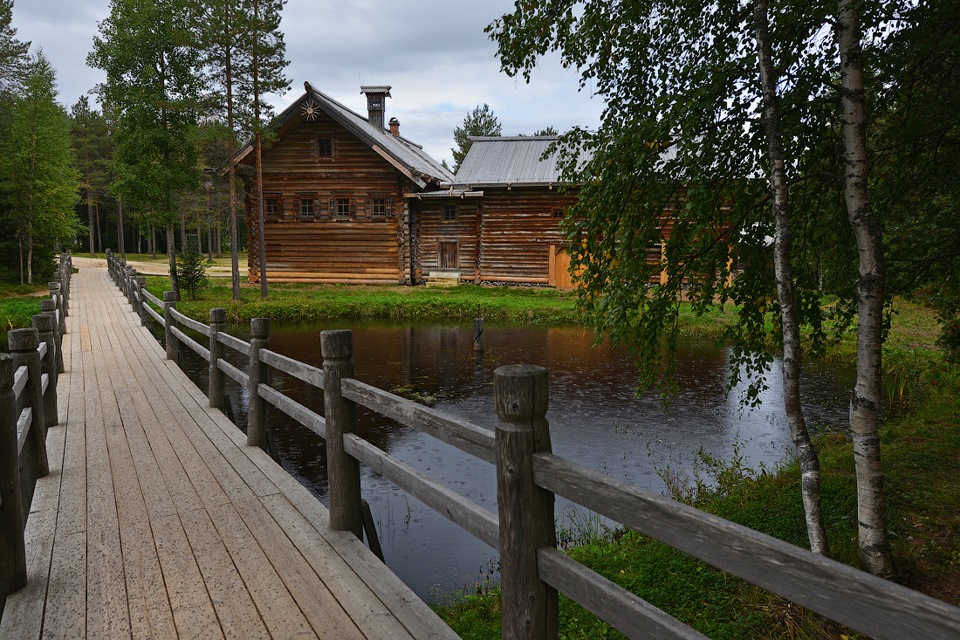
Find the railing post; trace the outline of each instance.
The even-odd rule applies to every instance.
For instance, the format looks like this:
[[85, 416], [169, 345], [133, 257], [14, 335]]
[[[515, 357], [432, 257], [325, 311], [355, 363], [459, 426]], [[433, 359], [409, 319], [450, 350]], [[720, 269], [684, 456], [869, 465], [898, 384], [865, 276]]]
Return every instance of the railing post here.
[[136, 300], [135, 295], [137, 273], [136, 268], [128, 267], [127, 274], [127, 293], [128, 301], [132, 309], [135, 309]]
[[167, 291], [163, 293], [164, 325], [166, 352], [166, 358], [175, 362], [177, 361], [177, 352], [178, 342], [171, 330], [175, 323], [171, 310], [176, 308], [176, 299], [174, 291]]
[[558, 631], [558, 600], [557, 591], [538, 578], [537, 548], [556, 546], [553, 494], [534, 485], [532, 462], [534, 453], [551, 451], [549, 429], [545, 416], [548, 404], [548, 376], [546, 368], [530, 365], [510, 365], [497, 368], [494, 373], [494, 395], [497, 417], [496, 433], [497, 489], [501, 575], [502, 637], [507, 640], [556, 638]]
[[356, 432], [356, 409], [354, 403], [342, 397], [340, 385], [341, 378], [352, 378], [355, 374], [353, 358], [352, 332], [348, 330], [321, 331], [321, 347], [323, 358], [324, 388], [324, 411], [328, 476], [329, 510], [329, 520], [332, 530], [350, 531], [362, 539], [362, 514], [359, 463], [345, 452], [343, 440], [344, 434]]
[[39, 341], [47, 344], [47, 353], [41, 364], [41, 370], [46, 369], [48, 376], [48, 386], [46, 392], [42, 393], [43, 400], [44, 426], [48, 428], [57, 425], [59, 421], [57, 402], [57, 387], [58, 381], [57, 360], [56, 356], [57, 350], [52, 318], [46, 314], [33, 315], [32, 322], [33, 328], [37, 330]]
[[55, 274], [54, 280], [58, 287], [59, 300], [60, 304], [59, 304], [62, 316], [65, 317], [69, 315], [68, 308], [69, 304], [66, 292], [66, 288], [61, 274]]
[[56, 305], [57, 321], [61, 335], [67, 333], [65, 315], [63, 312], [63, 299], [60, 293], [60, 283], [56, 281], [48, 283], [51, 301], [52, 299]]
[[136, 276], [136, 285], [138, 297], [136, 302], [135, 307], [141, 319], [141, 326], [149, 326], [149, 317], [146, 308], [147, 302], [144, 293], [146, 286], [146, 280], [145, 276]]
[[29, 437], [34, 443], [36, 449], [35, 472], [37, 477], [45, 477], [49, 472], [46, 448], [46, 426], [41, 377], [42, 373], [40, 356], [37, 350], [39, 339], [37, 330], [33, 328], [11, 330], [7, 332], [9, 349], [13, 359], [14, 367], [26, 366], [28, 370], [28, 382], [25, 390], [24, 407], [29, 406], [32, 412], [32, 420]]
[[23, 533], [25, 520], [23, 511], [17, 442], [17, 423], [16, 400], [12, 388], [15, 367], [11, 355], [0, 353], [0, 501], [0, 575], [0, 597], [5, 597], [26, 585], [26, 559]]
[[269, 349], [269, 333], [270, 323], [268, 318], [253, 318], [250, 325], [251, 329], [250, 350], [248, 370], [248, 390], [249, 403], [247, 437], [247, 445], [264, 448], [266, 444], [266, 418], [267, 406], [266, 401], [259, 396], [258, 388], [261, 383], [266, 382], [267, 366], [259, 360], [260, 349]]
[[65, 372], [65, 367], [62, 349], [62, 328], [58, 314], [55, 301], [51, 299], [41, 301], [40, 306], [41, 312], [50, 317], [53, 330], [53, 335], [55, 347], [54, 352], [56, 373], [60, 374]]
[[210, 331], [209, 342], [209, 351], [210, 355], [208, 381], [208, 392], [209, 406], [213, 408], [222, 409], [224, 397], [224, 380], [223, 373], [218, 366], [221, 350], [221, 346], [218, 339], [218, 333], [225, 330], [226, 313], [224, 308], [211, 308], [209, 314]]

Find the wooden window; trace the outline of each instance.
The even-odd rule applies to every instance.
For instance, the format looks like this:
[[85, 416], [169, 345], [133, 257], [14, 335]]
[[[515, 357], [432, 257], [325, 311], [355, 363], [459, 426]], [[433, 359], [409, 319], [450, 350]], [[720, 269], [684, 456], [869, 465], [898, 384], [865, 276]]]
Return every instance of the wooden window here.
[[282, 216], [282, 200], [280, 194], [264, 194], [264, 217], [265, 221], [274, 221], [279, 220]]
[[315, 148], [317, 157], [320, 158], [332, 159], [334, 156], [334, 139], [331, 137], [325, 136], [321, 136], [316, 139], [316, 144]]
[[354, 212], [351, 203], [351, 198], [347, 197], [337, 197], [335, 200], [335, 207], [334, 212], [337, 217], [350, 217]]
[[450, 205], [444, 204], [442, 210], [442, 219], [446, 222], [453, 221], [457, 220], [457, 205]]
[[552, 209], [552, 216], [555, 218], [563, 218], [565, 214], [564, 208], [556, 207]]
[[387, 212], [387, 200], [384, 198], [373, 198], [372, 201], [372, 207], [371, 212], [372, 216], [377, 217], [382, 217], [386, 216]]
[[299, 219], [313, 219], [316, 214], [316, 210], [314, 198], [314, 194], [298, 194], [299, 202], [298, 209]]

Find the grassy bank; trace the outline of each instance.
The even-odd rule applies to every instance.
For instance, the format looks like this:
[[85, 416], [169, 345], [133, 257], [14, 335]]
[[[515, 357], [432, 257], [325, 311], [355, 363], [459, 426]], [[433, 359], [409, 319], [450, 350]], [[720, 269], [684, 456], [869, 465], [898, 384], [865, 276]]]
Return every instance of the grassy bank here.
[[[5, 333], [7, 330], [30, 326], [33, 315], [40, 313], [40, 303], [48, 289], [46, 284], [21, 285], [17, 284], [0, 283], [0, 328]], [[1, 340], [5, 343], [5, 334]]]
[[[881, 433], [891, 532], [898, 582], [953, 604], [960, 604], [960, 495], [956, 483], [960, 465], [960, 369], [931, 350], [937, 327], [927, 310], [911, 307], [895, 320], [886, 355], [912, 353], [901, 367], [911, 381], [899, 405], [904, 409], [885, 423]], [[635, 532], [606, 532], [597, 539], [596, 529], [579, 532], [588, 542], [567, 551], [574, 558], [712, 638], [840, 638], [857, 636], [809, 612]], [[710, 512], [797, 545], [807, 547], [797, 465], [792, 465], [775, 474], [759, 474], [735, 461], [712, 467], [715, 486], [680, 484], [687, 501]], [[857, 567], [856, 492], [852, 446], [842, 434], [819, 439], [823, 477], [823, 504], [832, 555], [836, 559]], [[479, 587], [477, 592], [438, 609], [443, 618], [466, 639], [499, 638], [499, 593]], [[566, 598], [561, 598], [561, 638], [620, 638], [618, 633]], [[843, 345], [833, 357], [843, 357]]]

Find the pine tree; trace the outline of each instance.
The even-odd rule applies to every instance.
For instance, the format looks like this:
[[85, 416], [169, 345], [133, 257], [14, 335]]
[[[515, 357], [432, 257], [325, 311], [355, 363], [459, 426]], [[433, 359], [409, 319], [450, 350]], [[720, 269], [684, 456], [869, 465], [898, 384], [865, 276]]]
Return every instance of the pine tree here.
[[21, 282], [33, 283], [35, 266], [44, 277], [52, 273], [52, 255], [56, 245], [72, 240], [80, 226], [74, 213], [79, 183], [70, 137], [70, 126], [66, 114], [56, 101], [55, 72], [41, 50], [34, 56], [26, 70], [22, 90], [13, 105], [9, 138], [5, 142], [0, 164], [6, 213], [13, 222], [19, 245]]
[[100, 23], [100, 35], [94, 39], [94, 49], [88, 58], [88, 64], [106, 71], [107, 81], [98, 88], [102, 102], [110, 104], [117, 114], [115, 161], [124, 178], [122, 195], [124, 203], [142, 211], [154, 211], [156, 224], [166, 226], [169, 263], [173, 290], [177, 292], [174, 228], [178, 216], [177, 193], [198, 186], [197, 151], [193, 134], [197, 126], [201, 80], [199, 71], [200, 57], [194, 42], [196, 19], [192, 4], [184, 0], [111, 0], [111, 15]]
[[15, 91], [19, 85], [28, 63], [29, 42], [22, 42], [16, 39], [16, 30], [11, 26], [12, 16], [13, 0], [0, 0], [0, 93], [9, 93]]
[[87, 96], [81, 96], [71, 109], [72, 139], [82, 179], [82, 187], [84, 191], [88, 217], [89, 237], [88, 249], [91, 256], [95, 255], [95, 227], [99, 227], [99, 220], [95, 220], [94, 204], [97, 199], [97, 195], [107, 184], [106, 168], [111, 150], [107, 127], [107, 122], [102, 113], [91, 109]]
[[472, 143], [468, 138], [472, 136], [500, 136], [502, 131], [501, 125], [489, 105], [485, 103], [481, 106], [478, 106], [465, 117], [463, 124], [454, 130], [454, 141], [458, 148], [451, 148], [454, 162], [453, 171], [455, 174], [461, 165]]

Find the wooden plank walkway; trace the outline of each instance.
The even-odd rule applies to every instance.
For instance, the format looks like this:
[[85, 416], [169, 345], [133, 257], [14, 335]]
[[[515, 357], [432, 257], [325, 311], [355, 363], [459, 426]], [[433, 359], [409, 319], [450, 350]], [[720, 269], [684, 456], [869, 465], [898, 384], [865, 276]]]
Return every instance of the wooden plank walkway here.
[[245, 446], [245, 436], [218, 411], [209, 408], [202, 392], [170, 361], [121, 296], [104, 269], [82, 269], [73, 279], [71, 313], [63, 347], [67, 373], [60, 378], [59, 408], [62, 424], [48, 430], [50, 475], [38, 482], [27, 526], [28, 586], [8, 598], [0, 626], [0, 638], [457, 638], [455, 634], [352, 535], [328, 529], [326, 508], [260, 450]]

